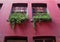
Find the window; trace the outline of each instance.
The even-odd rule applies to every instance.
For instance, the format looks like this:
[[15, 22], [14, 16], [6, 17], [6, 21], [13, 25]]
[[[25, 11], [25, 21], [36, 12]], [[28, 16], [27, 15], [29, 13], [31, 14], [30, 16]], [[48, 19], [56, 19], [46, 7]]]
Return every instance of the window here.
[[[32, 3], [32, 14], [34, 23], [37, 22], [50, 22], [52, 20], [50, 16], [49, 17], [49, 13], [47, 13], [47, 4], [43, 3]], [[48, 10], [48, 12], [49, 12], [49, 11]]]
[[34, 42], [56, 42], [56, 40], [54, 36], [43, 36], [39, 37], [34, 37], [33, 40], [34, 38]]
[[27, 4], [25, 3], [14, 3], [12, 7], [12, 13], [16, 12], [23, 13], [27, 13]]
[[43, 3], [33, 3], [32, 6], [32, 10], [33, 16], [37, 14], [35, 13], [47, 13], [47, 5]]
[[56, 4], [58, 5], [58, 8], [60, 8], [60, 4]]
[[6, 37], [5, 38], [5, 42], [27, 42], [27, 37], [23, 37], [13, 36], [8, 36]]
[[9, 21], [11, 25], [11, 29], [12, 27], [14, 29], [16, 25], [16, 24], [20, 24], [23, 23], [23, 22], [28, 20], [27, 8], [27, 4], [25, 3], [14, 3], [12, 6], [12, 11], [9, 17], [8, 21]]
[[1, 9], [3, 4], [1, 2], [0, 5], [0, 9]]

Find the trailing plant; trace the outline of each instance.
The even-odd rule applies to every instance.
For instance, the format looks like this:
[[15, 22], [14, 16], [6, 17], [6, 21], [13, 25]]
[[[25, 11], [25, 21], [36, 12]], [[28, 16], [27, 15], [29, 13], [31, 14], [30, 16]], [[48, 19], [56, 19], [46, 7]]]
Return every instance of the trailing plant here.
[[10, 22], [12, 28], [14, 29], [14, 28], [16, 24], [20, 24], [27, 20], [28, 18], [26, 14], [18, 13], [12, 13], [9, 18], [9, 22]]
[[33, 16], [34, 28], [36, 27], [36, 22], [43, 22], [41, 21], [47, 22], [51, 21], [51, 18], [48, 13], [37, 13], [35, 14], [37, 15]]

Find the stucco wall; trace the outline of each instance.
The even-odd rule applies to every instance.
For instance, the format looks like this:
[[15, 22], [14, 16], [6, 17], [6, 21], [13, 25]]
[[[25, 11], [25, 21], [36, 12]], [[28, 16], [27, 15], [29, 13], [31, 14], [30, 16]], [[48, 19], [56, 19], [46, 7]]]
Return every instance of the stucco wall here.
[[[27, 36], [28, 38], [28, 42], [33, 42], [32, 39], [33, 36], [56, 36], [57, 39], [55, 40], [58, 42], [60, 42], [58, 39], [60, 39], [60, 11], [57, 5], [57, 3], [60, 3], [60, 1], [58, 0], [0, 0], [0, 3], [3, 3], [3, 5], [0, 11], [0, 41], [3, 42], [4, 42], [4, 37], [7, 36]], [[30, 20], [28, 21], [25, 23], [19, 26], [17, 24], [17, 28], [16, 26], [15, 30], [12, 30], [10, 26], [9, 22], [7, 22], [7, 18], [8, 19], [11, 12], [12, 4], [15, 3], [27, 3], [28, 5], [28, 13], [29, 19], [33, 18], [32, 17], [32, 10], [31, 12], [32, 9], [31, 4], [34, 3], [46, 3], [47, 5], [47, 9], [48, 9], [50, 14], [49, 15], [51, 16], [52, 20], [52, 22], [46, 23], [42, 23], [38, 24], [37, 22], [37, 31], [34, 30], [33, 25], [33, 24]]]

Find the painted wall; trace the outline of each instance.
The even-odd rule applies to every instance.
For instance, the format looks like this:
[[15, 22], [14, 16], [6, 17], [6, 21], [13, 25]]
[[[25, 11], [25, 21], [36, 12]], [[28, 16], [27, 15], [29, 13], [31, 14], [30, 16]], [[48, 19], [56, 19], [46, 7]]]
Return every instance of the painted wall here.
[[[0, 11], [0, 42], [4, 42], [4, 37], [7, 36], [27, 36], [28, 38], [28, 42], [33, 42], [32, 39], [33, 36], [56, 36], [56, 41], [59, 42], [60, 42], [59, 40], [60, 38], [60, 11], [57, 5], [57, 3], [60, 3], [60, 1], [58, 0], [36, 0], [38, 1], [34, 0], [33, 1], [31, 0], [21, 0], [23, 1], [17, 0], [0, 0], [0, 3], [3, 3], [3, 5]], [[16, 30], [12, 30], [10, 26], [9, 22], [7, 22], [7, 18], [8, 19], [11, 12], [12, 4], [15, 3], [27, 3], [28, 5], [28, 11], [29, 21], [25, 22], [25, 23], [19, 26], [17, 25], [15, 29]], [[35, 31], [33, 27], [33, 23], [30, 21], [32, 17], [32, 10], [31, 12], [32, 9], [31, 4], [34, 3], [46, 3], [47, 5], [47, 9], [48, 9], [50, 14], [49, 14], [51, 17], [52, 18], [52, 22], [46, 23], [39, 23], [41, 24], [37, 23], [37, 31]]]
[[60, 3], [60, 0], [54, 0], [58, 3]]

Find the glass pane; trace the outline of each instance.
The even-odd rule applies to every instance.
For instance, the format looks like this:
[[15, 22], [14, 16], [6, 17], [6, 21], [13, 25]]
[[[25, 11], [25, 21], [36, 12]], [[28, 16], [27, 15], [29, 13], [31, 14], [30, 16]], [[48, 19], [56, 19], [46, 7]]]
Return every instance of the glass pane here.
[[27, 4], [23, 3], [14, 3], [12, 6], [12, 13], [18, 12], [19, 13], [27, 13]]
[[26, 12], [27, 8], [25, 7], [13, 7], [13, 10], [11, 11], [16, 12]]
[[28, 42], [25, 40], [7, 40], [7, 42]]
[[45, 40], [45, 42], [53, 42], [53, 40]]
[[43, 40], [35, 40], [35, 42], [43, 42]]
[[32, 5], [32, 16], [36, 16], [36, 14], [37, 14], [40, 13], [38, 14], [43, 13], [47, 13], [47, 5], [42, 3], [43, 4], [35, 3], [33, 4]]

